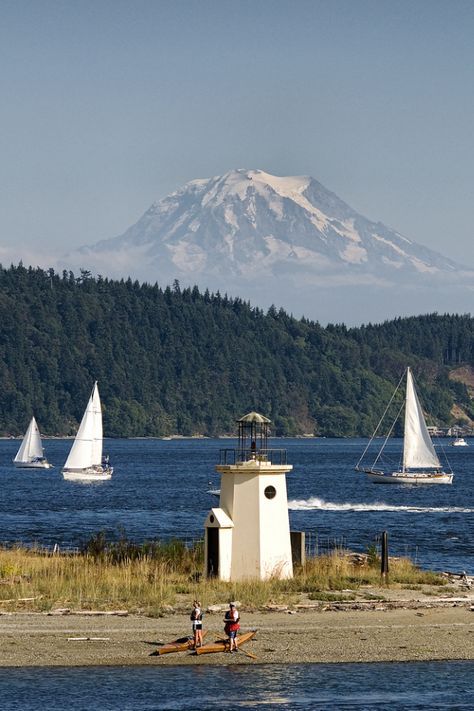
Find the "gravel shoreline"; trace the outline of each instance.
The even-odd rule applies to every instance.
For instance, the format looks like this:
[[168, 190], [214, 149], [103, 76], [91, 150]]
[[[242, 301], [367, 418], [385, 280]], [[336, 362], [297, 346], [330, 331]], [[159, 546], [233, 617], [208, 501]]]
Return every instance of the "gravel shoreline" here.
[[[159, 645], [190, 633], [189, 615], [179, 613], [156, 619], [146, 617], [80, 614], [0, 613], [0, 667], [40, 666], [191, 665], [212, 665], [274, 663], [278, 664], [442, 660], [474, 660], [474, 600], [470, 597], [457, 600], [397, 600], [361, 605], [340, 604], [294, 610], [242, 612], [241, 618], [242, 630], [257, 629], [257, 636], [234, 655], [221, 653], [198, 656], [189, 652], [162, 656], [151, 655]], [[206, 642], [222, 636], [222, 613], [205, 615]], [[257, 656], [257, 661], [245, 655], [245, 649]]]

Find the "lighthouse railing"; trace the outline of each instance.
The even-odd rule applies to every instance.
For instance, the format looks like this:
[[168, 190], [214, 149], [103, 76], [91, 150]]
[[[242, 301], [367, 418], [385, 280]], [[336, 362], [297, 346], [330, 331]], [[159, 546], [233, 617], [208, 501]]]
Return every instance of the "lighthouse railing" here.
[[225, 449], [220, 449], [220, 465], [234, 465], [240, 463], [254, 461], [267, 462], [273, 465], [287, 465], [287, 449], [245, 449], [227, 448]]

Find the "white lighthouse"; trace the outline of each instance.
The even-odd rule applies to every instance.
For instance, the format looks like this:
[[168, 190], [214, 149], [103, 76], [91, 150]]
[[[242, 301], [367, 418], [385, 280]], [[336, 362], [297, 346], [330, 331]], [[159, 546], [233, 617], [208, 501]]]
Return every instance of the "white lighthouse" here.
[[219, 465], [215, 468], [221, 475], [220, 506], [210, 510], [205, 523], [205, 545], [206, 575], [233, 581], [249, 579], [290, 578], [293, 574], [286, 482], [286, 475], [293, 467], [286, 462], [286, 449], [268, 449], [269, 419], [255, 412], [251, 412], [238, 420], [238, 445], [236, 449], [221, 449]]

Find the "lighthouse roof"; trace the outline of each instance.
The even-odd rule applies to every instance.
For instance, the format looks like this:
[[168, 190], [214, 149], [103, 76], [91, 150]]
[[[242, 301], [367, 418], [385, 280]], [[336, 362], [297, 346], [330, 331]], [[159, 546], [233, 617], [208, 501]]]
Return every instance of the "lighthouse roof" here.
[[271, 420], [264, 416], [254, 411], [252, 411], [236, 421], [239, 422], [246, 422], [267, 423], [271, 423]]

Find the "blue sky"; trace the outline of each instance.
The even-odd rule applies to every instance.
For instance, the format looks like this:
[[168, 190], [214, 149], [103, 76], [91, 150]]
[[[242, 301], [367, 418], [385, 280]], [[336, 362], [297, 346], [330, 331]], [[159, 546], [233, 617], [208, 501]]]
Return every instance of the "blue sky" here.
[[2, 0], [0, 34], [0, 258], [53, 254], [120, 234], [156, 200], [189, 180], [223, 173], [232, 168], [259, 168], [275, 174], [310, 174], [368, 217], [379, 220], [466, 265], [474, 266], [473, 211], [474, 199], [474, 3], [462, 0], [347, 0], [160, 1], [141, 0], [49, 1]]

